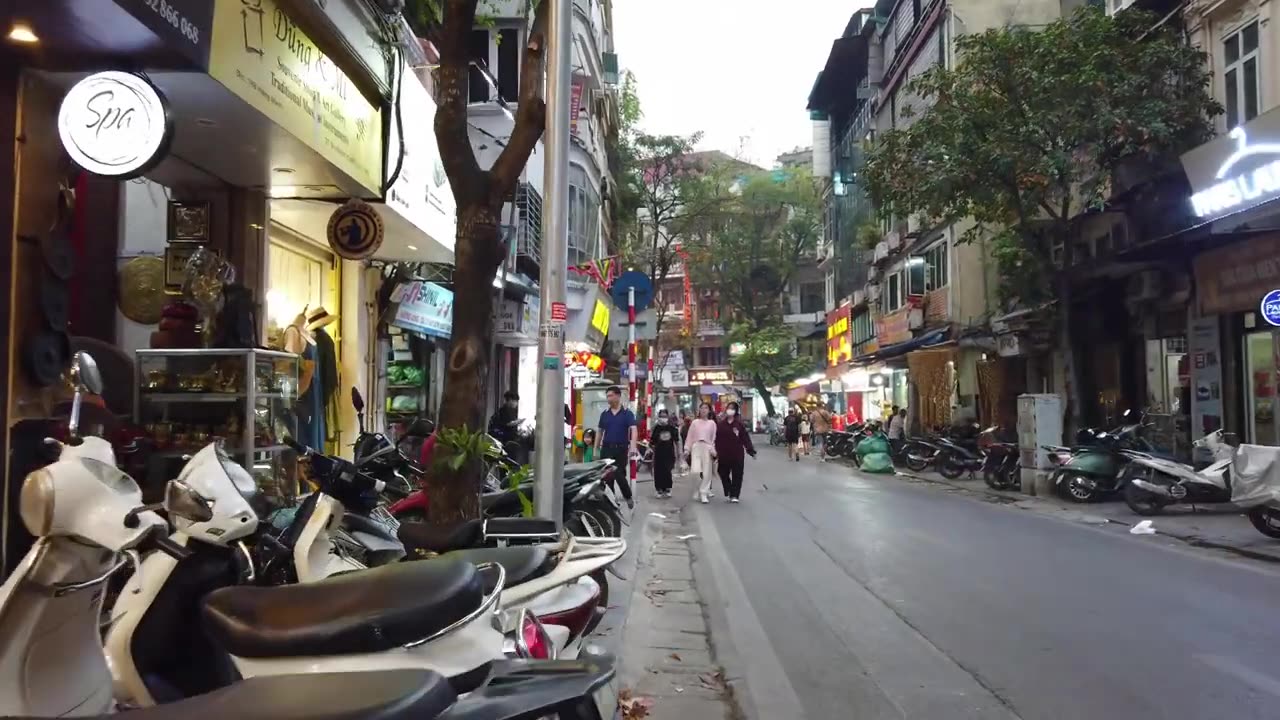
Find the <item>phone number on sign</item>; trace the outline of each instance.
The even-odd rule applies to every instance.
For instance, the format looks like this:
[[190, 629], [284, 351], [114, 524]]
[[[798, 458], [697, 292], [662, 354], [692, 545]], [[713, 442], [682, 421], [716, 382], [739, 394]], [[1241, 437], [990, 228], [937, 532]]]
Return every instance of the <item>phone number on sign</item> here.
[[176, 8], [164, 0], [144, 0], [146, 6], [176, 29], [193, 44], [198, 44], [200, 40], [200, 29], [192, 23]]

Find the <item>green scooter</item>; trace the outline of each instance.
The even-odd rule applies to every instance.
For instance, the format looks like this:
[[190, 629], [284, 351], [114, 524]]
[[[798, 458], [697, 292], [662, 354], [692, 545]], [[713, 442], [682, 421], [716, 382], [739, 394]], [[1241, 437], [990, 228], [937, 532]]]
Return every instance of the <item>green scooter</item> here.
[[[1087, 430], [1079, 440], [1083, 440], [1082, 446], [1075, 447], [1071, 458], [1053, 471], [1052, 478], [1056, 491], [1065, 498], [1078, 503], [1092, 502], [1122, 490], [1121, 472], [1130, 460], [1133, 452], [1156, 454], [1153, 447], [1141, 434], [1145, 418], [1145, 414], [1136, 422], [1128, 422], [1115, 431], [1096, 433]], [[1132, 411], [1126, 411], [1121, 419], [1129, 420], [1132, 416]]]

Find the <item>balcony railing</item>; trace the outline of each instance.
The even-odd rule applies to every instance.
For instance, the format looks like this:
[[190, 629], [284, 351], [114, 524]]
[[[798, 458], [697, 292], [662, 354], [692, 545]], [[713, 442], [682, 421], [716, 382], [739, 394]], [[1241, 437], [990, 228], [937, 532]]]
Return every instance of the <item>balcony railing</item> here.
[[526, 183], [520, 185], [516, 192], [516, 204], [518, 215], [516, 231], [516, 257], [525, 257], [540, 265], [541, 251], [541, 228], [542, 198], [537, 191]]

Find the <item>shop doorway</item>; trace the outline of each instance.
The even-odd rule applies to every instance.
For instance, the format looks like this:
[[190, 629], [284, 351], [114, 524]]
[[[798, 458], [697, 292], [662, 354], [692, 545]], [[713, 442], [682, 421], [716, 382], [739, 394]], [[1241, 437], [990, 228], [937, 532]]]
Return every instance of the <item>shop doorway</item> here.
[[1273, 446], [1280, 445], [1280, 429], [1277, 424], [1277, 398], [1276, 393], [1277, 359], [1280, 355], [1277, 333], [1271, 330], [1259, 330], [1245, 333], [1243, 340], [1245, 407], [1245, 415], [1248, 443]]
[[[312, 310], [322, 306], [335, 316], [340, 314], [340, 283], [339, 264], [331, 252], [313, 243], [296, 238], [282, 227], [273, 224], [271, 229], [268, 256], [269, 271], [265, 306], [268, 344], [276, 347], [281, 333], [304, 308]], [[339, 315], [339, 321], [327, 327], [326, 331], [337, 340], [341, 337], [341, 319]]]

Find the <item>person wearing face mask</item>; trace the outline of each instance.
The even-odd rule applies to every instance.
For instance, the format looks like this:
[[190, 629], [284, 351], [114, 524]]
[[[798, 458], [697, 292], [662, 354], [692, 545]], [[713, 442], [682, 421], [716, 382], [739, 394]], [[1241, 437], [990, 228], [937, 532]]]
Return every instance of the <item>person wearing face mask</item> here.
[[651, 433], [651, 442], [654, 453], [653, 470], [655, 488], [658, 498], [670, 498], [673, 485], [673, 472], [677, 457], [680, 455], [680, 438], [678, 429], [671, 425], [668, 411], [664, 409], [659, 411], [656, 423]]
[[717, 427], [715, 444], [720, 478], [729, 503], [739, 503], [742, 486], [745, 461], [745, 455], [755, 457], [756, 453], [748, 429], [740, 419], [738, 403], [730, 401]]
[[686, 434], [685, 446], [686, 458], [694, 475], [699, 478], [699, 498], [701, 503], [708, 503], [711, 495], [713, 468], [716, 449], [717, 424], [712, 407], [709, 403], [702, 403], [697, 410], [697, 417], [692, 421]]
[[489, 424], [489, 434], [503, 444], [516, 439], [518, 416], [518, 394], [513, 391], [509, 391], [504, 394], [504, 401], [491, 418]]

